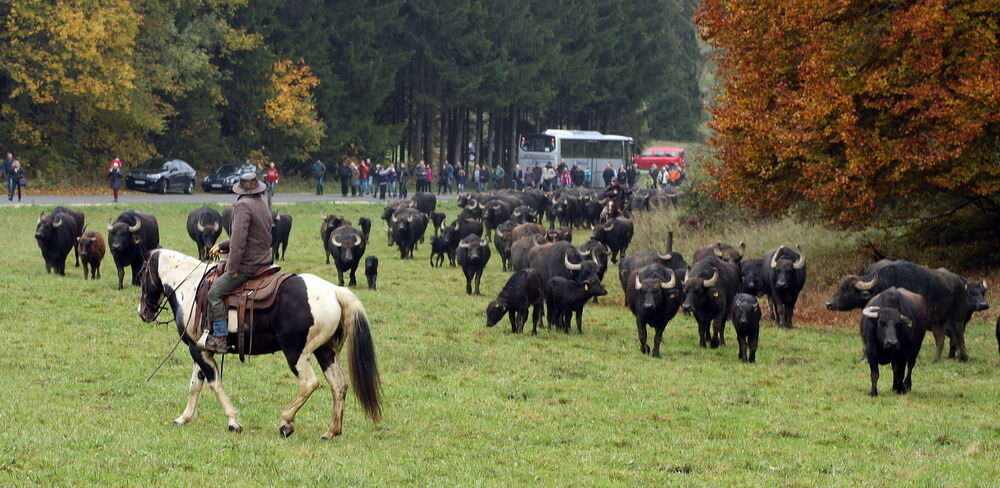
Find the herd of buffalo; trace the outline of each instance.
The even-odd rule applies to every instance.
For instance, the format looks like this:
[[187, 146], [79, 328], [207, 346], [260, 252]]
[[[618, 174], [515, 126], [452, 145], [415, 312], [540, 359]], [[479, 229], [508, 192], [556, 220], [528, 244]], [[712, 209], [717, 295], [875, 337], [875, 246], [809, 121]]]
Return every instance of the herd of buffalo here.
[[[486, 311], [487, 326], [493, 326], [507, 316], [513, 333], [522, 333], [531, 308], [532, 335], [543, 324], [569, 333], [574, 316], [578, 333], [582, 333], [583, 307], [607, 293], [603, 281], [609, 262], [616, 263], [625, 305], [635, 317], [640, 352], [659, 358], [664, 328], [679, 311], [692, 315], [698, 325], [700, 347], [725, 346], [725, 324], [732, 320], [739, 346], [738, 359], [751, 363], [755, 360], [762, 314], [759, 298], [766, 297], [770, 316], [780, 328], [792, 328], [794, 308], [808, 276], [804, 250], [783, 246], [764, 252], [759, 259], [745, 259], [746, 246], [717, 243], [696, 250], [689, 261], [673, 249], [673, 234], [666, 236], [665, 249], [628, 252], [634, 230], [631, 218], [621, 216], [602, 223], [600, 192], [574, 188], [549, 192], [504, 190], [458, 196], [459, 214], [448, 224], [432, 193], [417, 193], [409, 200], [391, 203], [382, 212], [389, 246], [396, 246], [402, 259], [412, 259], [429, 226], [434, 231], [430, 241], [430, 266], [441, 267], [447, 254], [450, 265], [460, 267], [466, 279], [466, 293], [479, 295], [482, 275], [495, 249], [503, 270], [513, 273]], [[910, 391], [912, 371], [926, 331], [931, 330], [936, 344], [935, 361], [940, 360], [946, 338], [950, 343], [949, 357], [968, 360], [964, 332], [973, 313], [987, 309], [985, 281], [970, 281], [943, 268], [931, 269], [905, 260], [883, 260], [870, 265], [864, 274], [843, 277], [826, 306], [837, 311], [862, 310], [860, 332], [864, 348], [863, 359], [871, 368], [871, 395], [877, 395], [878, 365], [892, 364], [894, 392]], [[82, 261], [85, 278], [98, 279], [106, 245], [102, 233], [86, 230], [83, 212], [58, 206], [49, 214], [41, 214], [34, 232], [48, 271], [65, 275], [65, 262], [72, 249], [78, 267]], [[128, 209], [107, 225], [107, 243], [118, 271], [118, 289], [123, 289], [124, 267], [131, 267], [133, 285], [149, 251], [159, 247], [159, 225], [153, 215]], [[341, 287], [347, 272], [352, 287], [371, 234], [371, 219], [360, 218], [357, 227], [340, 215], [323, 215], [320, 233], [328, 265], [332, 257]], [[224, 229], [228, 234], [232, 209], [221, 212], [205, 205], [189, 212], [186, 228], [203, 260]], [[273, 259], [283, 261], [293, 221], [289, 214], [272, 212]], [[672, 203], [669, 196], [654, 189], [635, 192], [626, 203], [626, 214]], [[367, 256], [364, 268], [369, 288], [376, 289], [378, 258]], [[572, 244], [573, 230], [593, 230], [587, 241], [578, 246]], [[656, 331], [650, 348], [647, 341], [647, 326]], [[997, 340], [1000, 347], [1000, 318], [997, 320]]]

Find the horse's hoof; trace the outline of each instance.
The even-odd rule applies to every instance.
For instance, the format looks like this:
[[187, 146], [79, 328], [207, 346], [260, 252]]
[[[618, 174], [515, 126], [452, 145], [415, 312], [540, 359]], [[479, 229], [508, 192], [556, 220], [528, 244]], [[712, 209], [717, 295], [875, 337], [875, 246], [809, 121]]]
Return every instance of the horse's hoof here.
[[243, 426], [237, 423], [233, 423], [235, 424], [229, 424], [227, 429], [231, 432], [237, 433], [241, 433], [243, 430]]
[[185, 425], [190, 421], [182, 417], [179, 417], [175, 419], [174, 418], [173, 423], [177, 425]]
[[321, 440], [330, 440], [334, 437], [341, 435], [338, 431], [337, 433], [326, 433], [321, 436]]
[[288, 438], [293, 434], [294, 430], [293, 426], [289, 424], [279, 426], [279, 432], [283, 438]]

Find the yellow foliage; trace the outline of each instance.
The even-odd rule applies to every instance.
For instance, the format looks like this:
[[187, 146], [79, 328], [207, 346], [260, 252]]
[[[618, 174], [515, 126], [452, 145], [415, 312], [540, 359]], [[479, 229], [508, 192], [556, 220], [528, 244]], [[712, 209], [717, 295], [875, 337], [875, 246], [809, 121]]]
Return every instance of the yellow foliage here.
[[304, 63], [295, 63], [290, 60], [280, 60], [274, 63], [270, 77], [274, 96], [265, 102], [265, 112], [269, 120], [277, 127], [289, 127], [316, 119], [316, 108], [311, 92], [319, 83], [319, 79], [313, 75], [309, 66]]

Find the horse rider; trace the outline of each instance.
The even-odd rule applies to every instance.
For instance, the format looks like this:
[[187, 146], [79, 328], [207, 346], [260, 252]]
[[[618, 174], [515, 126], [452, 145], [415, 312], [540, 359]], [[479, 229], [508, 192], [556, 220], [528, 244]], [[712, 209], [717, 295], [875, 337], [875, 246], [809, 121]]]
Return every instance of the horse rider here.
[[210, 319], [212, 326], [212, 336], [205, 342], [205, 350], [217, 353], [227, 353], [228, 323], [227, 311], [223, 301], [224, 297], [243, 284], [259, 269], [272, 264], [271, 237], [272, 216], [266, 202], [262, 197], [267, 187], [264, 183], [258, 180], [255, 173], [244, 173], [233, 187], [233, 192], [239, 195], [234, 205], [230, 238], [214, 246], [209, 253], [214, 256], [227, 251], [229, 255], [224, 274], [215, 281], [209, 290], [208, 296]]
[[624, 207], [626, 198], [630, 192], [625, 187], [621, 186], [618, 178], [612, 178], [610, 185], [601, 196], [602, 199], [607, 198], [607, 204], [601, 215], [601, 222], [605, 223], [612, 220], [617, 217], [624, 214]]

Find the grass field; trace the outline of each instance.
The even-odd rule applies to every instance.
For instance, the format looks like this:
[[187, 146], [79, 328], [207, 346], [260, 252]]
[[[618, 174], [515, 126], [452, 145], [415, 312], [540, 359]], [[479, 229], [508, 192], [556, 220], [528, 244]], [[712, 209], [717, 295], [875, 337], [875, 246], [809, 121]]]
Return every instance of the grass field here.
[[[333, 408], [325, 382], [297, 416], [295, 436], [282, 440], [277, 431], [279, 412], [295, 393], [295, 381], [281, 356], [254, 357], [245, 365], [230, 357], [225, 364], [226, 387], [242, 415], [243, 434], [228, 433], [220, 406], [206, 388], [194, 423], [181, 427], [169, 423], [184, 409], [191, 360], [180, 350], [149, 383], [144, 380], [177, 339], [175, 330], [147, 325], [136, 317], [137, 288], [116, 291], [114, 261], [106, 258], [99, 281], [83, 281], [81, 268], [70, 268], [66, 278], [47, 274], [32, 235], [39, 208], [0, 209], [4, 269], [0, 277], [0, 350], [0, 486], [103, 485], [187, 486], [210, 483], [231, 486], [923, 486], [997, 486], [1000, 479], [1000, 365], [987, 316], [976, 316], [968, 331], [970, 363], [929, 362], [933, 341], [927, 340], [915, 370], [913, 392], [903, 397], [891, 392], [891, 373], [883, 367], [880, 398], [868, 398], [868, 367], [858, 363], [860, 345], [855, 326], [805, 322], [793, 331], [763, 328], [757, 364], [739, 364], [733, 329], [727, 329], [728, 345], [715, 350], [698, 349], [694, 320], [679, 315], [666, 329], [662, 360], [639, 355], [633, 318], [621, 305], [621, 292], [612, 271], [604, 281], [611, 295], [585, 311], [584, 335], [540, 331], [539, 336], [511, 336], [508, 327], [484, 328], [484, 307], [507, 279], [495, 254], [483, 281], [484, 297], [466, 297], [460, 269], [428, 267], [428, 243], [408, 262], [386, 247], [377, 206], [296, 205], [280, 208], [295, 218], [285, 271], [315, 273], [335, 282], [333, 267], [324, 265], [318, 233], [322, 209], [371, 218], [376, 223], [368, 252], [381, 258], [380, 291], [356, 289], [370, 316], [384, 387], [384, 421], [377, 426], [364, 419], [350, 392], [343, 437], [321, 442]], [[196, 254], [183, 226], [189, 205], [151, 205], [140, 208], [159, 217], [162, 246]], [[126, 207], [83, 207], [91, 229], [100, 229]], [[812, 270], [832, 266], [820, 254], [809, 262]]]

